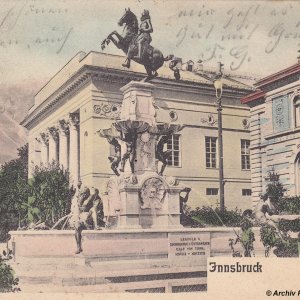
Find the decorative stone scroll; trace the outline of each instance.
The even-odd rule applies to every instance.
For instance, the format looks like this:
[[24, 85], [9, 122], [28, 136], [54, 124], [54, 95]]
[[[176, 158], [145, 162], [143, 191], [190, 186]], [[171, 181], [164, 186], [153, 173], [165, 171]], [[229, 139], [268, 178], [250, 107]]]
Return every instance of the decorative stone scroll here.
[[212, 114], [208, 114], [207, 117], [208, 118], [203, 118], [201, 119], [201, 123], [206, 124], [210, 125], [208, 126], [212, 126], [216, 125], [217, 121], [218, 120], [215, 120], [213, 115]]
[[107, 118], [114, 119], [118, 119], [120, 116], [121, 109], [121, 105], [120, 104], [110, 103], [103, 103], [95, 105], [94, 104], [93, 110], [94, 108], [94, 113], [95, 113], [100, 116], [103, 116]]
[[244, 129], [249, 129], [250, 125], [250, 123], [248, 119], [243, 119], [242, 121], [242, 125]]

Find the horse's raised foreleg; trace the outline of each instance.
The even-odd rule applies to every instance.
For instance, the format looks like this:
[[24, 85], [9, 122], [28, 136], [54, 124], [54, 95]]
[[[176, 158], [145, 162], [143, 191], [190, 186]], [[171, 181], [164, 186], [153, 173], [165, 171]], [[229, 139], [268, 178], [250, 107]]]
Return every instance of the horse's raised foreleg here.
[[117, 48], [121, 48], [121, 45], [123, 38], [117, 31], [114, 31], [106, 38], [112, 41]]

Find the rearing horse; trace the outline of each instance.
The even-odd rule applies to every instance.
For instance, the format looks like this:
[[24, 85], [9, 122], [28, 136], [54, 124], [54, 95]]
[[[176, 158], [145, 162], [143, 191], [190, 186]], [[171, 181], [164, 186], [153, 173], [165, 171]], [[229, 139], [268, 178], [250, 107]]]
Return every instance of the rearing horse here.
[[133, 12], [129, 9], [125, 9], [124, 15], [121, 18], [118, 23], [119, 27], [124, 25], [122, 36], [116, 30], [109, 34], [107, 38], [102, 41], [101, 46], [102, 50], [112, 41], [116, 47], [120, 49], [127, 55], [129, 47], [132, 47], [131, 51], [132, 51], [133, 60], [138, 63], [144, 65], [148, 76], [143, 81], [148, 81], [152, 79], [158, 75], [156, 71], [162, 66], [164, 62], [172, 59], [174, 55], [169, 55], [166, 57], [164, 57], [161, 51], [149, 45], [144, 49], [143, 54], [141, 59], [135, 58], [134, 55], [138, 52], [136, 41], [138, 34], [138, 22], [137, 18]]

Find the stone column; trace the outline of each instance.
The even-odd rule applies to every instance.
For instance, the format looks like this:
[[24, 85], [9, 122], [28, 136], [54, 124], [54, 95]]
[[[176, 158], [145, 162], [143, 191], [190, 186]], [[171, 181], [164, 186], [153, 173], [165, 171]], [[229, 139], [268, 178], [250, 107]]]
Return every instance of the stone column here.
[[61, 166], [65, 169], [68, 169], [69, 167], [68, 156], [68, 143], [69, 129], [69, 125], [65, 120], [61, 120], [60, 119], [58, 129], [59, 127], [59, 162]]
[[70, 146], [69, 150], [70, 154], [69, 159], [69, 170], [71, 178], [70, 183], [74, 182], [75, 186], [76, 185], [79, 179], [79, 114], [74, 113], [70, 113], [70, 125], [69, 129], [70, 133]]
[[48, 151], [49, 141], [49, 137], [47, 133], [42, 133], [40, 134], [41, 150], [41, 163], [44, 165], [48, 164]]
[[58, 129], [55, 127], [50, 127], [49, 129], [48, 127], [49, 135], [49, 163], [52, 163], [53, 159], [54, 161], [58, 161]]

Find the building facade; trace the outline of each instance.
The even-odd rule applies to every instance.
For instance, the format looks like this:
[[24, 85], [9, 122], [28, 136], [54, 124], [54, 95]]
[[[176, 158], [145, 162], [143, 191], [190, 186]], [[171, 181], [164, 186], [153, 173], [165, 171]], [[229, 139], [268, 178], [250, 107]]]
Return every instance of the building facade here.
[[[138, 81], [145, 77], [144, 67], [133, 63], [130, 70], [120, 67], [125, 57], [94, 52], [88, 54], [79, 53], [60, 70], [36, 95], [34, 105], [22, 123], [29, 131], [29, 177], [35, 164], [46, 164], [55, 160], [70, 171], [72, 181], [76, 183], [79, 178], [87, 185], [101, 188], [106, 179], [113, 174], [108, 158], [113, 152], [112, 146], [97, 134], [98, 129], [109, 128], [112, 122], [119, 118], [121, 105], [123, 97], [120, 88], [132, 80]], [[182, 184], [192, 188], [188, 204], [192, 207], [203, 206], [219, 206], [218, 152], [216, 96], [213, 84], [213, 75], [196, 66], [181, 71], [181, 81], [176, 81], [166, 63], [159, 71], [159, 76], [151, 82], [155, 87], [153, 92], [156, 108], [157, 122], [177, 123], [185, 125], [184, 129], [170, 138], [166, 147], [172, 151], [165, 174], [171, 176], [176, 176]], [[250, 160], [249, 108], [240, 102], [240, 98], [250, 93], [251, 87], [228, 76], [223, 77], [223, 130], [225, 193], [225, 206], [231, 209], [237, 207], [244, 209], [251, 207]]]
[[250, 130], [251, 136], [251, 173], [253, 206], [259, 199], [261, 194], [265, 192], [267, 181], [265, 180], [269, 171], [273, 170], [280, 175], [280, 180], [286, 190], [287, 196], [293, 196], [300, 195], [300, 79], [300, 62], [288, 68], [260, 80], [255, 84], [257, 91], [243, 98], [241, 102], [250, 106], [251, 120]]

